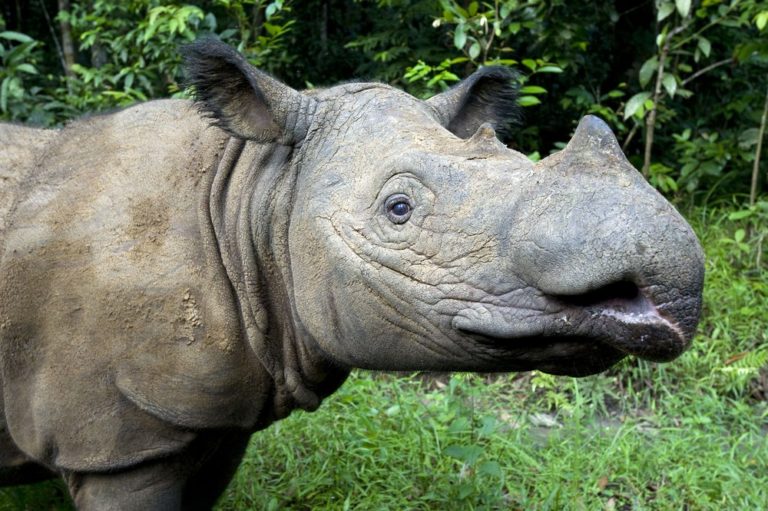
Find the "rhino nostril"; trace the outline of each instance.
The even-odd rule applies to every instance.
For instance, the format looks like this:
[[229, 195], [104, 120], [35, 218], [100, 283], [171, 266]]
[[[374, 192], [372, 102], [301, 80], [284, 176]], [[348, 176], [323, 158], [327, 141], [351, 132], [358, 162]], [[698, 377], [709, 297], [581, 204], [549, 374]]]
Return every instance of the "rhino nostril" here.
[[572, 307], [587, 308], [612, 309], [624, 312], [640, 312], [646, 310], [650, 303], [636, 284], [630, 281], [618, 281], [584, 293], [569, 295], [559, 295], [555, 297], [561, 302]]

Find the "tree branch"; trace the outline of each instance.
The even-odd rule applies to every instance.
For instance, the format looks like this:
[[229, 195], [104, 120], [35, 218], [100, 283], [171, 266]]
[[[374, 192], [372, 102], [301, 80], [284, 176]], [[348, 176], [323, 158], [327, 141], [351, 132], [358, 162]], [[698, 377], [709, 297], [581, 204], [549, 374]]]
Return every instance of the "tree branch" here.
[[656, 119], [658, 104], [662, 94], [662, 86], [665, 63], [671, 48], [672, 38], [686, 29], [687, 25], [684, 24], [677, 27], [670, 32], [665, 39], [658, 61], [658, 66], [652, 101], [653, 105], [646, 117], [646, 131], [644, 155], [644, 161], [642, 169], [643, 176], [647, 178], [649, 177]]
[[47, 9], [43, 0], [39, 0], [38, 2], [42, 10], [45, 17], [55, 46], [63, 69], [66, 73], [67, 68], [67, 64], [60, 44], [53, 26]]
[[766, 95], [762, 114], [754, 160], [753, 164], [749, 203], [750, 207], [754, 206], [756, 200], [758, 179], [759, 177], [759, 170], [762, 148], [762, 144], [768, 120], [768, 90], [766, 90]]
[[704, 74], [717, 68], [722, 66], [733, 62], [733, 59], [729, 57], [729, 58], [716, 62], [705, 67], [699, 70], [681, 82], [681, 86], [685, 86], [692, 81]]
[[636, 134], [641, 124], [635, 123], [628, 134], [623, 144], [622, 145], [622, 149], [625, 153], [629, 145]]

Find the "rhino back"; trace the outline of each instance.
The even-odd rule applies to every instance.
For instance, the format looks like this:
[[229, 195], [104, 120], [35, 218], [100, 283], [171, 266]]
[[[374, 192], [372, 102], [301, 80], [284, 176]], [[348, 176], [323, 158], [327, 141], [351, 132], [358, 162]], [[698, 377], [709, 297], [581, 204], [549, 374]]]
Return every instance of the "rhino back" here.
[[8, 218], [0, 265], [0, 351], [6, 419], [15, 442], [30, 456], [60, 468], [91, 470], [115, 468], [178, 450], [193, 438], [188, 427], [249, 427], [254, 423], [261, 394], [270, 391], [265, 375], [259, 372], [241, 342], [238, 313], [211, 234], [206, 195], [226, 137], [219, 129], [209, 127], [186, 101], [160, 101], [80, 121], [62, 130], [47, 146], [34, 171], [19, 183], [15, 204]]

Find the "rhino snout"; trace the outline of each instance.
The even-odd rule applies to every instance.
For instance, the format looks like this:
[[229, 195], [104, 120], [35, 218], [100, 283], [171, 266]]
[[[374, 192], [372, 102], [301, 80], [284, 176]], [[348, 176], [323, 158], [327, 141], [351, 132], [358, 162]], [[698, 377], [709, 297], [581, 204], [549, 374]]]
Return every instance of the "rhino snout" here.
[[565, 150], [538, 163], [523, 194], [527, 199], [509, 215], [500, 257], [506, 261], [503, 271], [528, 287], [517, 291], [498, 311], [472, 305], [459, 312], [452, 321], [453, 328], [477, 342], [512, 350], [547, 372], [579, 375], [599, 371], [627, 354], [655, 361], [668, 361], [678, 356], [689, 346], [699, 319], [704, 270], [702, 250], [694, 233], [674, 208], [644, 180], [625, 158], [609, 128], [599, 119], [589, 116], [583, 119]]

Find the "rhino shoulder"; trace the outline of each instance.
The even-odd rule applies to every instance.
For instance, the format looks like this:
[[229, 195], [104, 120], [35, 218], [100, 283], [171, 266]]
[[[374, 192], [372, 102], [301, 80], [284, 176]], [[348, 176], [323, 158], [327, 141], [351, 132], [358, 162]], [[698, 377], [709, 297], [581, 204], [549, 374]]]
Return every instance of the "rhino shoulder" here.
[[3, 233], [6, 227], [7, 219], [11, 209], [15, 201], [19, 185], [34, 167], [41, 154], [45, 152], [45, 146], [56, 137], [58, 131], [45, 129], [33, 128], [7, 123], [0, 123], [0, 246], [2, 246]]

